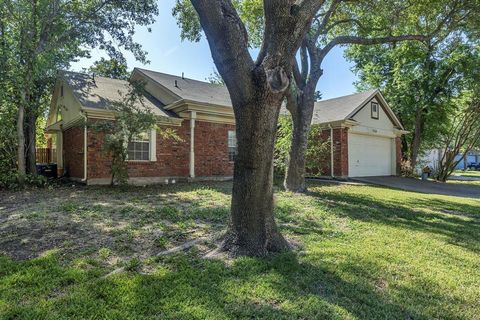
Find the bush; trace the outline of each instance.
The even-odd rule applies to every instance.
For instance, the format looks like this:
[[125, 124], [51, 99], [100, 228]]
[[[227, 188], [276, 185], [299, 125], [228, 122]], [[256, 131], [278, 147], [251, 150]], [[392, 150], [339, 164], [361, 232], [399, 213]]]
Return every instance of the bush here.
[[[319, 125], [313, 125], [310, 129], [306, 154], [306, 170], [310, 176], [315, 175], [321, 175], [325, 174], [324, 170], [325, 164], [329, 163], [330, 147], [330, 140], [323, 141], [321, 137], [322, 129]], [[274, 168], [276, 176], [282, 176], [285, 172], [289, 155], [293, 131], [293, 126], [291, 117], [280, 117], [277, 132], [274, 157]]]
[[48, 186], [48, 180], [46, 177], [38, 175], [26, 175], [23, 180], [24, 180], [23, 185], [21, 182], [20, 175], [15, 171], [8, 172], [4, 172], [0, 173], [0, 189], [9, 190], [18, 190], [27, 187], [33, 187], [42, 188]]

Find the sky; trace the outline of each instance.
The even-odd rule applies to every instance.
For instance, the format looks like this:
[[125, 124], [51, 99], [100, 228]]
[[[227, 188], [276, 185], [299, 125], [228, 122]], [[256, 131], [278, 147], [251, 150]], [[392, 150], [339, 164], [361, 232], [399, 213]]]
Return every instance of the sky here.
[[[208, 44], [204, 36], [198, 44], [180, 40], [180, 30], [171, 12], [176, 0], [159, 0], [159, 13], [155, 24], [151, 26], [152, 32], [148, 32], [146, 27], [138, 27], [134, 38], [148, 53], [149, 64], [145, 65], [135, 60], [131, 54], [125, 53], [129, 69], [136, 67], [177, 75], [185, 73], [185, 77], [203, 81], [212, 74], [215, 69]], [[331, 51], [324, 61], [322, 66], [324, 71], [317, 88], [321, 92], [323, 100], [357, 92], [353, 84], [357, 78], [351, 70], [352, 64], [345, 60], [343, 56], [343, 49], [337, 47]], [[90, 66], [95, 61], [107, 56], [100, 49], [92, 49], [91, 54], [91, 59], [82, 59], [72, 64], [71, 70], [79, 71]]]

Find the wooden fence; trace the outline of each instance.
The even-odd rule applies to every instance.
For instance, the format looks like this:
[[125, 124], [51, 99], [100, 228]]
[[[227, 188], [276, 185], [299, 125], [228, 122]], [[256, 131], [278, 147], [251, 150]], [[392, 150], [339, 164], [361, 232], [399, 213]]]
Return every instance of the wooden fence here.
[[51, 158], [52, 153], [52, 149], [50, 148], [37, 148], [36, 151], [36, 162], [39, 163], [51, 163], [52, 161], [52, 156]]

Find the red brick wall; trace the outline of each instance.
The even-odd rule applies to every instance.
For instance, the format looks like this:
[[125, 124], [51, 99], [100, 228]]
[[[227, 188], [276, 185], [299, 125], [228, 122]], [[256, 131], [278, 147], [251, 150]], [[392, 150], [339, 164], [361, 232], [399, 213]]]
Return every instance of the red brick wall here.
[[226, 176], [233, 176], [233, 162], [230, 162], [228, 158], [228, 130], [235, 130], [235, 126], [233, 125], [220, 124], [197, 121], [195, 129], [195, 173], [197, 177]]
[[397, 175], [401, 175], [401, 171], [402, 153], [402, 142], [400, 137], [398, 137], [395, 139], [396, 145], [396, 173]]
[[338, 128], [333, 130], [333, 139], [335, 148], [334, 155], [334, 172], [335, 176], [340, 177], [348, 177], [348, 128]]
[[[348, 177], [348, 128], [337, 128], [333, 129], [334, 169], [334, 175], [337, 177]], [[331, 176], [331, 170], [330, 166], [331, 162], [330, 146], [328, 146], [328, 156], [324, 156], [320, 161], [324, 163], [318, 167], [322, 168], [317, 172], [307, 172], [313, 175], [320, 175]], [[323, 142], [329, 140], [330, 136], [330, 129], [324, 129], [321, 133], [318, 139]]]
[[63, 131], [63, 144], [64, 160], [65, 168], [67, 171], [68, 176], [76, 178], [84, 178], [84, 171], [83, 173], [84, 166], [84, 126], [76, 126]]
[[[189, 120], [183, 120], [181, 127], [167, 126], [163, 128], [172, 128], [183, 141], [178, 141], [162, 138], [157, 132], [156, 147], [157, 162], [146, 161], [128, 162], [129, 177], [189, 177], [190, 125]], [[233, 163], [228, 161], [228, 150], [227, 146], [228, 138], [227, 130], [235, 130], [233, 125], [218, 124], [196, 121], [195, 134], [195, 173], [197, 177], [216, 176], [233, 176]], [[110, 178], [110, 159], [102, 149], [104, 134], [89, 129], [88, 136], [88, 178]]]

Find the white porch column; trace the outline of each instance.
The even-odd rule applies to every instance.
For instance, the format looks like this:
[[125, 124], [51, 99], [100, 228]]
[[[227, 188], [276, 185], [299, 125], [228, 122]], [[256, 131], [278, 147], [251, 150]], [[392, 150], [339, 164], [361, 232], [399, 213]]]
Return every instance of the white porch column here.
[[63, 164], [63, 130], [62, 132], [61, 130], [56, 132], [56, 158], [57, 168], [59, 169], [63, 169], [64, 165]]
[[194, 141], [194, 137], [195, 125], [196, 113], [197, 112], [193, 111], [190, 114], [190, 155], [189, 168], [190, 178], [195, 178], [195, 162]]

